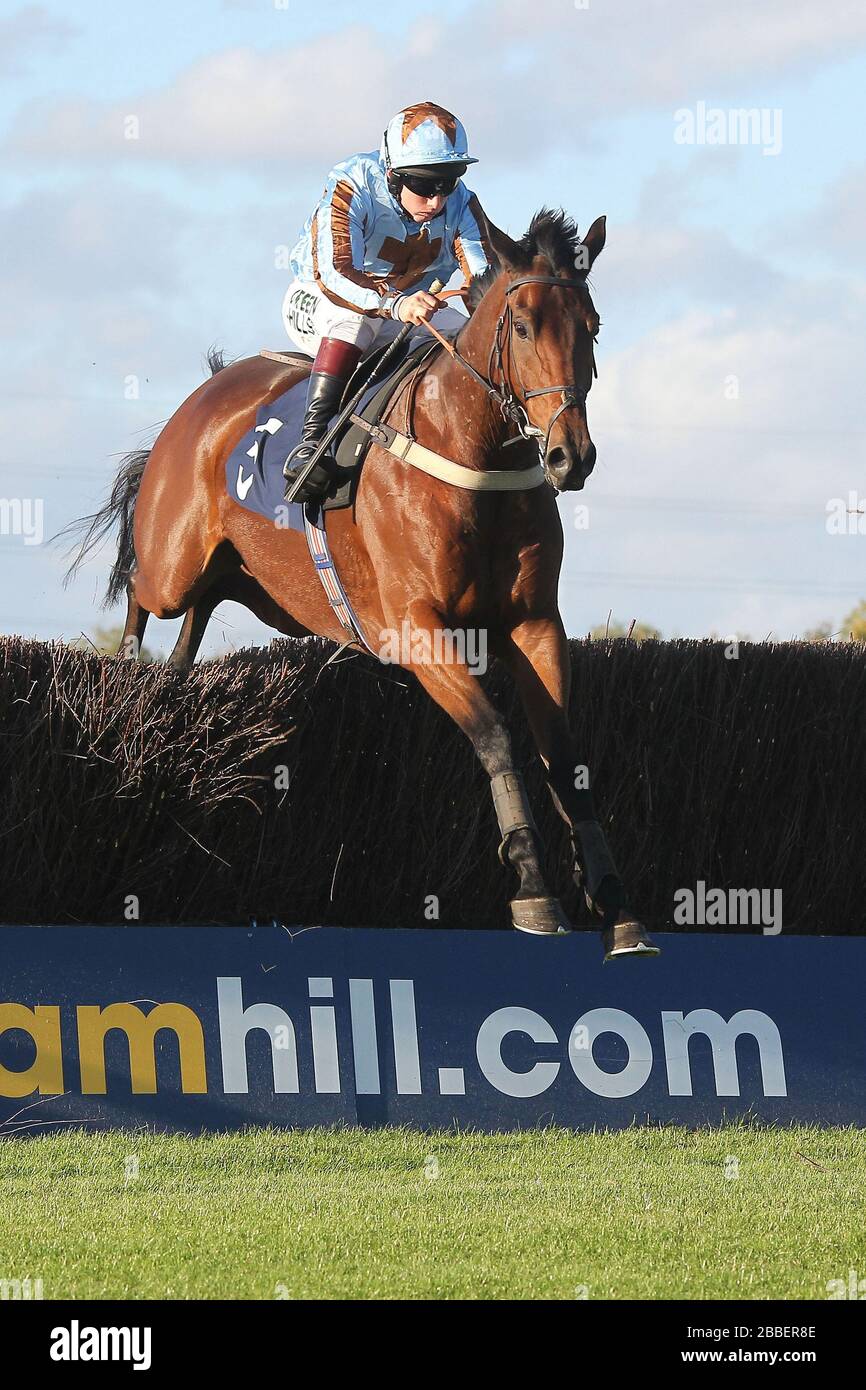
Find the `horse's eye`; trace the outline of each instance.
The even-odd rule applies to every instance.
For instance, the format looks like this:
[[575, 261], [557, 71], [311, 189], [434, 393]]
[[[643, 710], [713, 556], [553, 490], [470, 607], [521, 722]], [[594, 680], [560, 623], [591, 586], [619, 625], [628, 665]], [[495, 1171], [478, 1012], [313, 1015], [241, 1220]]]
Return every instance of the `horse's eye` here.
[[525, 340], [529, 335], [529, 331], [526, 322], [522, 320], [515, 320], [514, 325], [514, 330], [518, 337]]

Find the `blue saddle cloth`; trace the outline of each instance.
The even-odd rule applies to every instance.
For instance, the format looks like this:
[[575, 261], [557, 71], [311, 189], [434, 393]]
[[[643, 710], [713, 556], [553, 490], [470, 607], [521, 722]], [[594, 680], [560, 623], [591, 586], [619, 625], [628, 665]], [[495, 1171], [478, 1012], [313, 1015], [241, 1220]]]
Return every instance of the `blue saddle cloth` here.
[[306, 376], [269, 404], [258, 409], [254, 428], [246, 433], [230, 453], [226, 462], [226, 485], [228, 494], [242, 507], [262, 515], [283, 528], [304, 531], [304, 506], [298, 503], [287, 504], [284, 497], [285, 485], [283, 465], [293, 446], [298, 442], [304, 415], [307, 389]]
[[[307, 382], [306, 376], [269, 404], [259, 407], [254, 428], [247, 432], [231, 451], [226, 462], [226, 486], [229, 496], [244, 508], [264, 516], [282, 528], [304, 531], [304, 504], [286, 502], [283, 466], [291, 450], [299, 442], [306, 404]], [[396, 362], [393, 371], [366, 391], [358, 405], [359, 414], [373, 396], [400, 368]], [[409, 351], [427, 337], [421, 329], [410, 335], [407, 347]]]

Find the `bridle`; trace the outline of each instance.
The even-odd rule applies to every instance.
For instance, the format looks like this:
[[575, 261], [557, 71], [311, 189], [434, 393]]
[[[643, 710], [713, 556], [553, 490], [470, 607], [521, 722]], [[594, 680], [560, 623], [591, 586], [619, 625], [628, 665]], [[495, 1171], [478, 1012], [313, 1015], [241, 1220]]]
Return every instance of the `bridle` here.
[[[565, 288], [585, 288], [584, 279], [566, 278], [553, 275], [529, 274], [517, 278], [506, 287], [503, 311], [499, 317], [489, 357], [486, 377], [475, 369], [453, 344], [452, 355], [498, 403], [504, 417], [515, 424], [519, 434], [505, 442], [503, 447], [526, 440], [544, 440], [538, 445], [540, 457], [544, 460], [554, 425], [566, 410], [586, 404], [587, 392], [573, 384], [550, 385], [527, 391], [517, 372], [522, 399], [516, 393], [505, 369], [505, 354], [513, 364], [512, 344], [513, 314], [510, 295], [525, 284], [543, 284]], [[552, 416], [546, 431], [530, 424], [526, 403], [531, 398], [560, 392], [563, 401]], [[593, 375], [598, 377], [594, 353], [592, 359]]]

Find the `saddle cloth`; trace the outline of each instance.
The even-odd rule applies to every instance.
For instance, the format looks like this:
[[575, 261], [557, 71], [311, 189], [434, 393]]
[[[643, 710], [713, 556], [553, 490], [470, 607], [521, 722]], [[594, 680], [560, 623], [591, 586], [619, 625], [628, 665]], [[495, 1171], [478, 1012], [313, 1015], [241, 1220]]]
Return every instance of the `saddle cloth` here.
[[[272, 402], [259, 408], [254, 427], [244, 435], [231, 451], [225, 465], [226, 486], [229, 496], [242, 507], [266, 517], [281, 528], [304, 531], [304, 504], [286, 503], [283, 465], [292, 448], [299, 440], [305, 411], [307, 380], [305, 376]], [[439, 348], [423, 330], [418, 330], [407, 339], [406, 351], [386, 377], [367, 389], [355, 412], [376, 423], [400, 383], [424, 355]], [[370, 441], [368, 434], [356, 426], [348, 425], [337, 442], [336, 457], [340, 472], [335, 493], [324, 502], [323, 510], [349, 506], [353, 501], [360, 469]], [[360, 381], [368, 376], [380, 353], [363, 361], [347, 387], [344, 401], [359, 389]]]

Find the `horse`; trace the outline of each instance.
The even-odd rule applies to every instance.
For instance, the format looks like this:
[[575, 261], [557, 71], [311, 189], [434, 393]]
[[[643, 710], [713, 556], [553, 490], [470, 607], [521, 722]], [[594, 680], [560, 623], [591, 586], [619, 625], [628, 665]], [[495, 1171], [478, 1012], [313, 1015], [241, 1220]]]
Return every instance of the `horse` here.
[[[566, 213], [543, 208], [519, 241], [489, 224], [490, 266], [465, 291], [469, 315], [449, 353], [438, 347], [399, 388], [384, 419], [405, 418], [407, 434], [470, 472], [514, 471], [513, 491], [455, 485], [397, 460], [374, 441], [365, 459], [353, 507], [328, 513], [328, 535], [334, 560], [364, 632], [383, 635], [409, 630], [420, 639], [397, 656], [466, 736], [489, 777], [500, 831], [499, 859], [519, 880], [510, 905], [513, 926], [536, 935], [563, 935], [572, 925], [547, 886], [541, 863], [541, 845], [507, 727], [469, 665], [435, 641], [444, 632], [484, 633], [488, 652], [503, 663], [516, 683], [556, 809], [570, 830], [574, 876], [602, 933], [605, 959], [659, 954], [641, 922], [628, 908], [623, 884], [606, 840], [567, 720], [571, 670], [568, 645], [557, 602], [564, 536], [556, 504], [557, 493], [582, 489], [596, 461], [585, 408], [595, 369], [594, 349], [600, 323], [586, 279], [606, 240], [606, 219], [598, 218], [583, 237]], [[310, 562], [305, 536], [241, 507], [226, 491], [225, 461], [234, 444], [254, 425], [257, 411], [306, 375], [310, 366], [261, 356], [212, 366], [212, 375], [172, 414], [151, 450], [126, 456], [105, 507], [79, 524], [90, 527], [78, 558], [115, 524], [121, 531], [106, 602], [128, 595], [121, 653], [138, 653], [149, 615], [185, 618], [170, 662], [183, 670], [193, 661], [213, 608], [226, 598], [239, 602], [280, 633], [342, 640], [344, 634]], [[521, 485], [533, 472], [541, 486]]]

